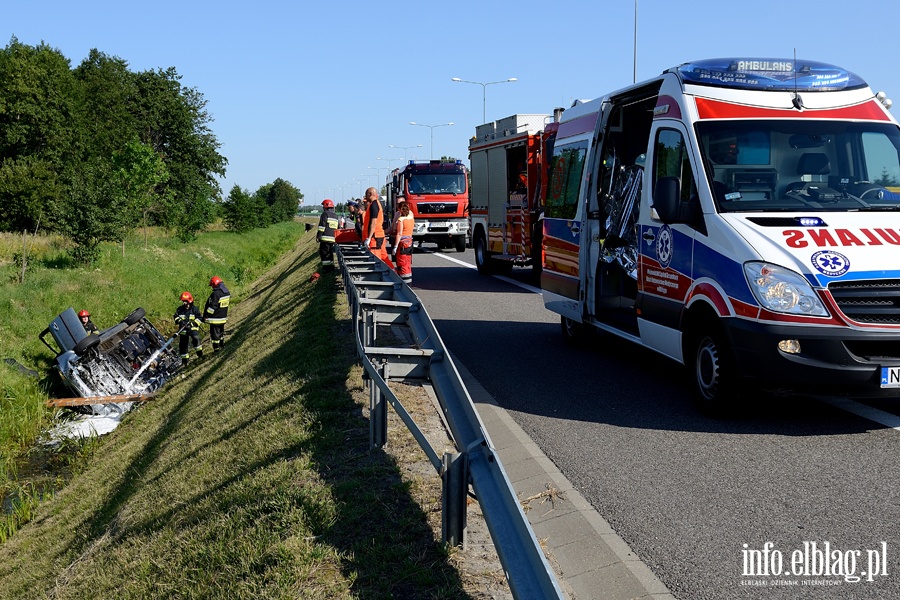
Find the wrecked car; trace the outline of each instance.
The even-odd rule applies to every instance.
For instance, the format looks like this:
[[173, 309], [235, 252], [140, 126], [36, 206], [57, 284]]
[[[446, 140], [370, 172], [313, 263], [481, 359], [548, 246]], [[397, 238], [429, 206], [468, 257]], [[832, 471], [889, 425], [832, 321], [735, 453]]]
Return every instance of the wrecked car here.
[[[153, 393], [180, 369], [180, 359], [170, 346], [173, 338], [167, 339], [146, 319], [144, 308], [138, 308], [116, 325], [92, 334], [86, 332], [74, 309], [70, 307], [56, 317], [38, 337], [56, 356], [56, 366], [64, 382], [76, 395], [84, 398], [137, 395]], [[52, 337], [55, 346], [48, 342], [48, 335]]]

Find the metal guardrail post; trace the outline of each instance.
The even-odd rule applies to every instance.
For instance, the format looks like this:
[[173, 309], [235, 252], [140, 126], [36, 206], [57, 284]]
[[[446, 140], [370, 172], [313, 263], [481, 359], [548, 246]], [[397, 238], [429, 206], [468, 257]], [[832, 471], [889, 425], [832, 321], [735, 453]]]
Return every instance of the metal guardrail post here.
[[465, 548], [465, 535], [467, 524], [467, 498], [469, 475], [467, 465], [467, 455], [463, 453], [445, 453], [443, 457], [442, 482], [442, 541], [454, 547], [461, 545]]
[[[379, 387], [373, 379], [369, 379], [370, 393], [370, 449], [379, 448], [383, 448], [387, 442], [387, 403], [384, 398]], [[385, 361], [379, 369], [382, 379], [386, 380], [388, 366]]]

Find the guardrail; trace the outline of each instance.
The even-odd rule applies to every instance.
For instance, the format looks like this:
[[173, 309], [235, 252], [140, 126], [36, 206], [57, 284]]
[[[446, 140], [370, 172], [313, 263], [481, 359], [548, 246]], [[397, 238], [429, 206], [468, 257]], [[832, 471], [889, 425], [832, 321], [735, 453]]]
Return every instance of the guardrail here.
[[[368, 381], [370, 400], [370, 447], [383, 447], [387, 440], [387, 403], [391, 405], [409, 429], [442, 479], [442, 541], [455, 546], [465, 543], [466, 501], [470, 484], [479, 503], [514, 598], [564, 598], [554, 574], [540, 547], [484, 426], [454, 364], [426, 310], [413, 291], [389, 268], [366, 248], [357, 243], [336, 245], [336, 253], [349, 303], [357, 349]], [[439, 457], [389, 386], [389, 381], [416, 380], [431, 382], [457, 451]], [[379, 326], [404, 325], [413, 343], [403, 347], [377, 345]]]

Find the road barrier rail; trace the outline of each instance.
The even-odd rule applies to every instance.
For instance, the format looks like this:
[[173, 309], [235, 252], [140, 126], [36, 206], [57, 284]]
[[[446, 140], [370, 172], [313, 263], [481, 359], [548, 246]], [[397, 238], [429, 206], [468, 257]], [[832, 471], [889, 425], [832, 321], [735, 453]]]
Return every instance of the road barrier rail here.
[[[564, 598], [554, 573], [542, 551], [469, 394], [426, 309], [415, 294], [394, 271], [360, 244], [337, 244], [336, 254], [349, 304], [355, 340], [369, 389], [370, 427], [370, 447], [381, 448], [387, 443], [387, 404], [391, 405], [413, 435], [442, 480], [442, 540], [454, 547], [465, 543], [466, 501], [470, 485], [479, 503], [514, 598]], [[390, 387], [390, 381], [417, 381], [431, 384], [457, 451], [439, 456]], [[408, 346], [379, 345], [379, 328], [400, 326], [409, 339]], [[381, 335], [396, 343], [396, 335]]]

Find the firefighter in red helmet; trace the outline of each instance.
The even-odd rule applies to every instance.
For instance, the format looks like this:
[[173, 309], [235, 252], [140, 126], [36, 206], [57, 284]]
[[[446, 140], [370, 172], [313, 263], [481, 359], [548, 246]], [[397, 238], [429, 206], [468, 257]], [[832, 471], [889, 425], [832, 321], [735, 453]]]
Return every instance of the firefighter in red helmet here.
[[319, 221], [316, 239], [319, 244], [319, 253], [323, 272], [334, 270], [334, 248], [336, 231], [339, 225], [337, 216], [334, 210], [334, 202], [330, 199], [326, 199], [322, 201], [323, 211]]
[[99, 333], [99, 331], [95, 324], [91, 321], [89, 311], [82, 309], [84, 310], [79, 311], [78, 316], [87, 334], [95, 334]]
[[202, 320], [202, 314], [194, 304], [194, 299], [190, 292], [185, 291], [180, 295], [181, 304], [176, 310], [174, 317], [175, 324], [179, 329], [179, 352], [183, 366], [187, 365], [190, 358], [189, 346], [193, 345], [199, 358], [203, 358], [203, 353], [200, 334], [200, 324]]
[[213, 276], [210, 281], [212, 291], [206, 302], [203, 314], [203, 319], [210, 327], [210, 337], [212, 341], [213, 352], [218, 352], [224, 345], [224, 333], [230, 299], [230, 293], [222, 281], [218, 276]]

